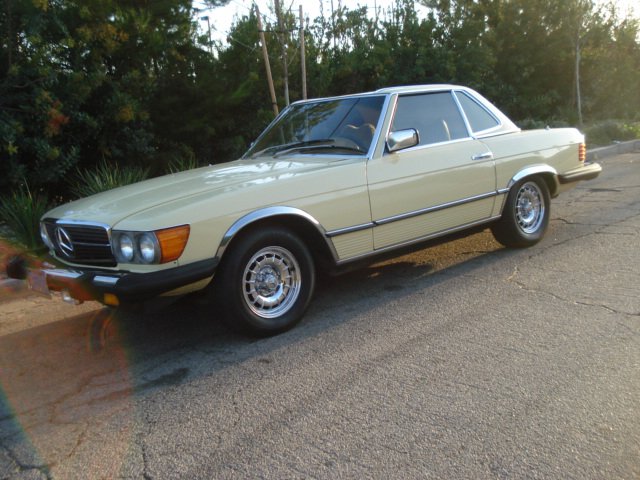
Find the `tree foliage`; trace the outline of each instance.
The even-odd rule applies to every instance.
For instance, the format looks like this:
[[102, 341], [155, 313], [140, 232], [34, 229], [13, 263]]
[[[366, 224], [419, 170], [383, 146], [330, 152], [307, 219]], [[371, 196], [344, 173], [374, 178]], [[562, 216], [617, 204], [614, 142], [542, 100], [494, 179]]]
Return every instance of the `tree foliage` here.
[[[254, 11], [234, 21], [226, 45], [217, 45], [215, 56], [210, 53], [207, 34], [202, 35], [191, 0], [4, 0], [0, 5], [0, 193], [7, 195], [24, 184], [64, 197], [66, 181], [76, 170], [104, 165], [138, 166], [157, 174], [169, 165], [219, 162], [239, 156], [273, 116]], [[348, 8], [343, 1], [331, 13], [321, 1], [322, 15], [305, 21], [305, 42], [309, 95], [314, 97], [364, 91], [392, 85], [428, 83], [460, 83], [480, 90], [515, 120], [564, 122], [577, 125], [580, 113], [589, 123], [609, 118], [637, 120], [640, 109], [640, 32], [637, 18], [620, 16], [614, 3], [604, 6], [591, 0], [421, 0], [426, 16], [411, 0], [396, 0], [392, 8], [373, 10], [362, 7]], [[263, 20], [279, 106], [283, 107], [283, 66], [279, 57], [283, 42], [287, 43], [290, 97], [294, 100], [302, 97], [297, 11], [283, 13], [284, 31], [280, 31], [272, 11]], [[226, 0], [208, 0], [209, 6], [223, 4]]]

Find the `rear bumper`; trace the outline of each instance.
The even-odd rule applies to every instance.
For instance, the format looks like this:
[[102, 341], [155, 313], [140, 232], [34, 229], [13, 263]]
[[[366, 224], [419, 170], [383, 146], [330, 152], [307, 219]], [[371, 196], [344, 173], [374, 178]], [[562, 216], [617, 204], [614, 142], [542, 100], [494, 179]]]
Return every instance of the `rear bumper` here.
[[110, 304], [114, 301], [105, 301], [105, 295], [110, 294], [116, 296], [118, 302], [137, 302], [147, 300], [165, 293], [196, 282], [210, 278], [214, 275], [219, 259], [214, 258], [155, 272], [143, 273], [121, 272], [73, 268], [32, 270], [28, 272], [28, 280], [32, 289], [45, 294], [49, 291], [55, 291], [64, 292], [77, 301], [95, 300]]
[[568, 171], [557, 176], [560, 184], [566, 184], [586, 180], [590, 180], [596, 178], [601, 173], [602, 169], [601, 164], [595, 163], [586, 163], [582, 166]]

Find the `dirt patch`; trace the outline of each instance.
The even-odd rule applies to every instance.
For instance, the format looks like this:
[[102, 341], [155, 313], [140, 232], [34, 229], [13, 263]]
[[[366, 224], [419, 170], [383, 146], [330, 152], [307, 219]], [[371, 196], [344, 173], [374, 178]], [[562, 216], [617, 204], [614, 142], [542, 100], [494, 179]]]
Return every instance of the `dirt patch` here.
[[51, 299], [34, 293], [28, 289], [25, 281], [0, 279], [0, 336], [11, 334], [46, 324], [74, 317], [81, 314], [104, 308], [99, 302], [86, 302], [80, 305], [74, 305], [63, 302], [59, 295], [52, 295]]
[[[28, 288], [26, 281], [7, 278], [6, 272], [6, 263], [12, 257], [21, 253], [18, 249], [0, 239], [0, 336], [7, 335], [76, 316], [90, 311], [105, 308], [97, 302], [86, 302], [80, 305], [74, 305], [63, 302], [59, 294], [54, 294], [49, 298], [35, 293]], [[30, 266], [39, 266], [42, 262], [34, 256], [27, 256], [27, 261]]]

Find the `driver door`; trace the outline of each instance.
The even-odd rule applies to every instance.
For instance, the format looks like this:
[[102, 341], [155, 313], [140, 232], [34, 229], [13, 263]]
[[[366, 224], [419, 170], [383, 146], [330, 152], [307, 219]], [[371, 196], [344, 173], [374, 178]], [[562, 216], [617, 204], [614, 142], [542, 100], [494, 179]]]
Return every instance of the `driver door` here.
[[491, 152], [485, 144], [471, 137], [452, 93], [442, 92], [403, 95], [398, 97], [394, 117], [391, 122], [390, 132], [413, 128], [418, 132], [419, 143], [411, 148], [391, 153], [387, 152], [370, 160], [368, 167], [369, 194], [374, 230], [374, 248], [379, 249], [430, 237], [487, 220], [492, 214], [496, 190], [495, 167]]

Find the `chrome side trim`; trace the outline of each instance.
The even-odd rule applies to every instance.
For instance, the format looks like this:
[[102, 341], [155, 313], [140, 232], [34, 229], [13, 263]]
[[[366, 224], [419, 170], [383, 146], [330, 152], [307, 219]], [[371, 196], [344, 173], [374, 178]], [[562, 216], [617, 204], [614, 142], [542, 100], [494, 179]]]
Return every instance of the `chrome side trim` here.
[[264, 219], [284, 215], [300, 217], [316, 228], [318, 232], [324, 239], [335, 261], [339, 258], [333, 244], [329, 239], [326, 232], [319, 222], [312, 216], [308, 213], [297, 208], [284, 206], [273, 206], [264, 208], [247, 214], [234, 222], [224, 235], [214, 257], [220, 259], [226, 250], [230, 242], [240, 230], [254, 222]]
[[463, 199], [450, 202], [418, 210], [397, 215], [380, 219], [373, 222], [376, 225], [382, 225], [398, 221], [449, 208], [496, 196], [499, 192], [493, 191]]
[[500, 218], [500, 216], [494, 216], [479, 221], [473, 222], [449, 229], [444, 230], [431, 234], [407, 241], [402, 242], [378, 249], [376, 249], [371, 252], [346, 259], [340, 260], [335, 264], [339, 265], [343, 265], [354, 261], [363, 260], [367, 258], [372, 257], [385, 252], [411, 245], [453, 233], [484, 224], [489, 223]]
[[356, 225], [349, 227], [342, 228], [326, 232], [325, 235], [330, 238], [333, 237], [345, 234], [352, 233], [372, 228], [376, 225], [372, 222]]
[[297, 216], [305, 220], [315, 227], [324, 240], [336, 264], [340, 264], [374, 255], [378, 253], [408, 245], [458, 231], [495, 220], [498, 216], [467, 224], [387, 247], [380, 249], [352, 258], [340, 260], [333, 243], [330, 239], [337, 236], [360, 231], [425, 214], [493, 197], [506, 192], [496, 191], [486, 193], [447, 203], [370, 222], [328, 231], [324, 230], [322, 226], [315, 218], [305, 211], [292, 207], [281, 206], [269, 207], [249, 213], [236, 221], [225, 233], [216, 252], [215, 257], [219, 259], [223, 256], [229, 244], [236, 234], [244, 228], [257, 221], [277, 216]]

